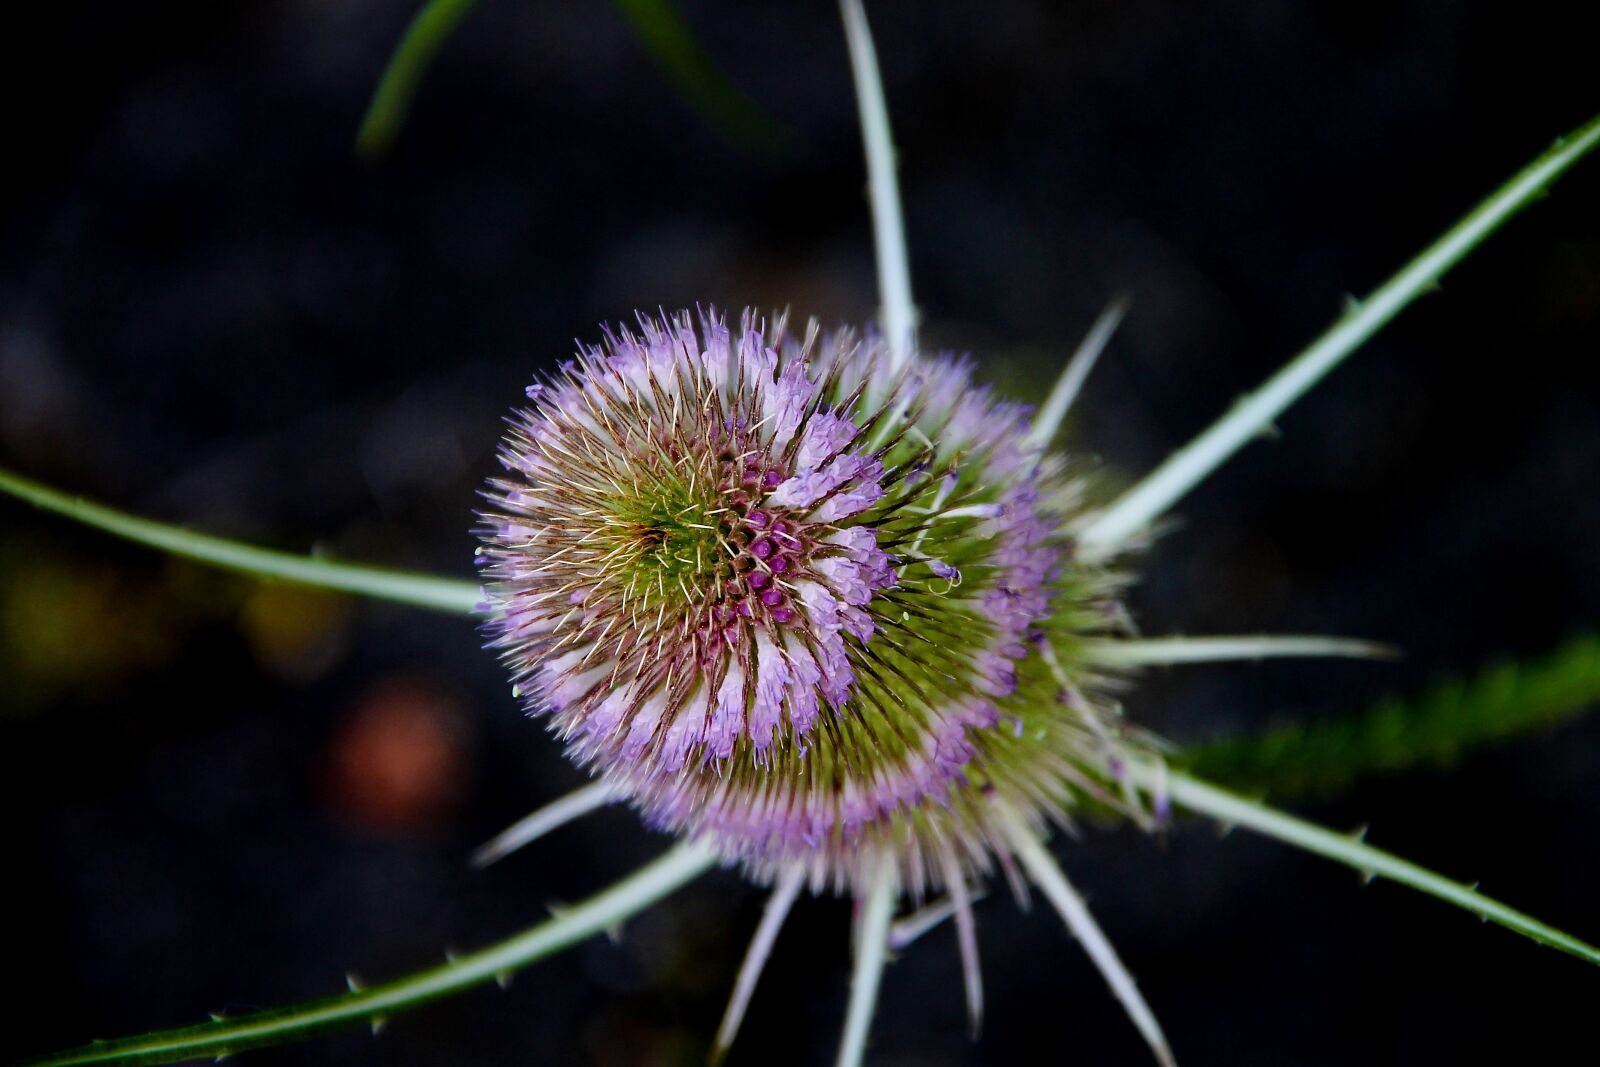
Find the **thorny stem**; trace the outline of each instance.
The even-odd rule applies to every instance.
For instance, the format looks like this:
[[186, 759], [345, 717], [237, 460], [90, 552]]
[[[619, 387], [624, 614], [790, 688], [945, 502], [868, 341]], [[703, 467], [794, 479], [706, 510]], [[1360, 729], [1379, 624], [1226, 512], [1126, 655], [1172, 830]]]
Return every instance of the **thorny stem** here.
[[1416, 298], [1434, 287], [1443, 275], [1518, 210], [1536, 198], [1600, 141], [1600, 115], [1554, 145], [1492, 194], [1366, 299], [1352, 303], [1336, 324], [1254, 392], [1243, 398], [1223, 417], [1174, 454], [1086, 524], [1077, 534], [1084, 548], [1111, 552], [1145, 529], [1257, 434]]
[[869, 193], [875, 241], [878, 279], [885, 335], [892, 365], [900, 366], [915, 348], [915, 312], [911, 290], [907, 244], [900, 198], [896, 180], [896, 162], [883, 87], [873, 41], [861, 0], [840, 0], [852, 69], [869, 179]]
[[682, 844], [600, 893], [507, 940], [426, 971], [393, 982], [281, 1009], [228, 1018], [202, 1025], [90, 1045], [25, 1062], [24, 1067], [61, 1067], [84, 1064], [160, 1064], [202, 1057], [219, 1057], [257, 1046], [276, 1044], [347, 1025], [371, 1023], [375, 1026], [393, 1014], [502, 977], [537, 960], [617, 926], [709, 869], [716, 862], [712, 854], [699, 846]]
[[[1368, 879], [1385, 878], [1446, 901], [1540, 943], [1600, 965], [1600, 949], [1538, 921], [1477, 892], [1475, 886], [1454, 882], [1364, 842], [1365, 829], [1352, 834], [1336, 833], [1176, 771], [1166, 775], [1165, 791], [1175, 805], [1214, 819], [1227, 826], [1239, 826], [1346, 865], [1362, 873]], [[1155, 766], [1137, 763], [1128, 769], [1138, 787], [1151, 795], [1162, 789]]]
[[252, 575], [372, 597], [455, 614], [471, 614], [483, 598], [479, 584], [357, 564], [342, 563], [252, 546], [145, 519], [54, 490], [40, 483], [0, 470], [0, 492], [25, 500], [41, 508], [126, 539], [184, 557]]

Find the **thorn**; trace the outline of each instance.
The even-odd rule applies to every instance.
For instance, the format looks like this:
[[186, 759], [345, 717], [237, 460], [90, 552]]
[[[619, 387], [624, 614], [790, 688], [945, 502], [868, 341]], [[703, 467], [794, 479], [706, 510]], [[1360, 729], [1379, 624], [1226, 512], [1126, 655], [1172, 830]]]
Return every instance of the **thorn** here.
[[1348, 315], [1353, 314], [1360, 311], [1362, 306], [1361, 301], [1353, 293], [1344, 293], [1341, 301], [1343, 314]]
[[378, 1037], [387, 1025], [389, 1020], [386, 1016], [374, 1016], [371, 1021], [370, 1026], [371, 1034], [374, 1038]]
[[1371, 870], [1363, 870], [1359, 872], [1363, 886], [1368, 886], [1376, 879], [1376, 872]]
[[223, 1052], [214, 1057], [214, 1063], [222, 1063], [231, 1058], [231, 1053]]
[[613, 945], [621, 945], [623, 937], [623, 921], [619, 919], [618, 921], [606, 927], [605, 932], [608, 939]]
[[1217, 825], [1217, 835], [1219, 839], [1228, 837], [1238, 825], [1232, 822], [1219, 822]]
[[1363, 823], [1346, 835], [1348, 839], [1355, 843], [1360, 844], [1364, 843], [1369, 829], [1369, 824]]
[[453, 949], [446, 949], [444, 955], [448, 964], [455, 964], [459, 958], [459, 953]]
[[502, 990], [509, 989], [513, 978], [513, 972], [509, 971], [505, 971], [496, 975], [495, 980], [498, 986]]
[[347, 972], [345, 976], [348, 989], [351, 993], [359, 992], [363, 989], [363, 985], [357, 976], [352, 972]]
[[215, 1023], [222, 1023], [225, 1019], [224, 1013], [216, 1012], [211, 1012], [209, 1013], [211, 1020]]

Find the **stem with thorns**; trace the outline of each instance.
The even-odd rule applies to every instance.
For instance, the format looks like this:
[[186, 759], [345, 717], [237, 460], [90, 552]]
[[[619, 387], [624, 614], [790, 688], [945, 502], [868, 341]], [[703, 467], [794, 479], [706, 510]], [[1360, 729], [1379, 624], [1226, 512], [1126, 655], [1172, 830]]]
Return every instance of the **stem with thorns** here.
[[1280, 414], [1421, 294], [1433, 288], [1442, 276], [1517, 211], [1542, 194], [1560, 176], [1600, 142], [1599, 115], [1555, 144], [1493, 193], [1365, 300], [1353, 301], [1338, 322], [1253, 393], [1242, 399], [1222, 418], [1173, 455], [1082, 527], [1077, 534], [1084, 549], [1111, 552], [1141, 533], [1252, 438], [1266, 430]]

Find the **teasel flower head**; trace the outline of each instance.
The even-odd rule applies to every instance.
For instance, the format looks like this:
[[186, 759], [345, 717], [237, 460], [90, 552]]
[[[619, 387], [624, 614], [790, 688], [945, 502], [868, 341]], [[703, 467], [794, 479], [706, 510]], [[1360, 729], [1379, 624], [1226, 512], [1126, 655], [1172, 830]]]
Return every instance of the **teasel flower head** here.
[[713, 311], [640, 319], [637, 330], [616, 329], [528, 391], [532, 404], [514, 415], [481, 529], [491, 640], [511, 670], [519, 697], [566, 742], [569, 752], [656, 827], [701, 841], [762, 883], [788, 878], [860, 894], [883, 869], [912, 897], [1007, 867], [1014, 827], [1061, 820], [1086, 803], [1139, 813], [1132, 794], [1108, 790], [1133, 739], [1120, 728], [1107, 697], [1113, 681], [1078, 653], [1085, 642], [1120, 629], [1119, 575], [1076, 558], [1069, 530], [1083, 491], [1061, 456], [1045, 452], [1029, 434], [1029, 408], [996, 399], [962, 358], [913, 356], [894, 362], [880, 338], [744, 315], [736, 327]]

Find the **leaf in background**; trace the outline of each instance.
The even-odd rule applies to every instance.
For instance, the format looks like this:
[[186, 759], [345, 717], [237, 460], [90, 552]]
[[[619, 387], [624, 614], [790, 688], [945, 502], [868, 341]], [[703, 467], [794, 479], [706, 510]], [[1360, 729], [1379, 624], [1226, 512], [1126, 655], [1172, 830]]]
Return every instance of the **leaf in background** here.
[[417, 88], [433, 57], [474, 4], [476, 0], [429, 0], [409, 24], [380, 78], [358, 132], [355, 145], [358, 154], [370, 158], [381, 156], [389, 150], [404, 123]]
[[[757, 155], [769, 157], [792, 154], [795, 136], [740, 90], [727, 77], [699, 44], [668, 0], [615, 0], [616, 6], [647, 51], [695, 111], [713, 129], [734, 144]], [[382, 156], [391, 148], [405, 121], [420, 82], [438, 50], [473, 6], [476, 0], [429, 0], [408, 26], [379, 80], [356, 137], [356, 152], [371, 159]]]
[[1581, 714], [1600, 704], [1600, 635], [1586, 633], [1541, 659], [1496, 664], [1466, 679], [1456, 677], [1433, 687], [1414, 700], [1386, 699], [1362, 714], [1306, 724], [1289, 725], [1257, 735], [1190, 748], [1177, 759], [1188, 769], [1236, 789], [1267, 792], [1277, 799], [1324, 796], [1343, 790], [1363, 775], [1400, 772], [1422, 765], [1445, 765], [1467, 750], [1549, 726]]
[[707, 124], [731, 142], [760, 156], [790, 155], [794, 147], [794, 135], [734, 85], [700, 45], [669, 0], [614, 0], [617, 8], [664, 73]]

